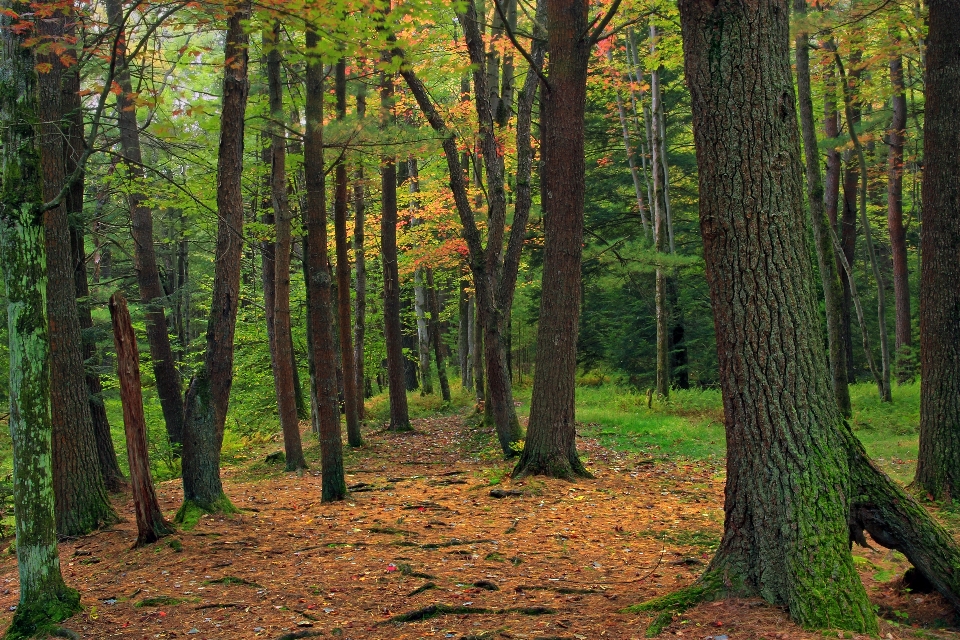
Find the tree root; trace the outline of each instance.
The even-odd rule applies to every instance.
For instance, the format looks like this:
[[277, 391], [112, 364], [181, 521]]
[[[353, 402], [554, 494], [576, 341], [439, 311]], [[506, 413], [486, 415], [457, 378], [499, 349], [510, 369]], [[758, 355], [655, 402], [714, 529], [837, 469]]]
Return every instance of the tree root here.
[[658, 616], [648, 626], [645, 633], [646, 637], [654, 637], [660, 634], [672, 621], [674, 615], [680, 614], [700, 603], [714, 598], [721, 593], [722, 588], [719, 574], [710, 573], [703, 576], [694, 584], [690, 586], [660, 597], [624, 608], [620, 613], [638, 613], [659, 612]]
[[517, 607], [501, 609], [493, 609], [458, 605], [454, 606], [442, 604], [436, 604], [392, 617], [380, 624], [411, 622], [425, 620], [444, 615], [493, 614], [519, 613], [525, 615], [547, 615], [556, 613], [555, 610], [545, 607]]
[[276, 640], [297, 640], [310, 637], [319, 637], [323, 635], [322, 632], [308, 630], [300, 631], [287, 633], [278, 637]]
[[428, 582], [423, 585], [407, 594], [407, 597], [412, 597], [419, 594], [431, 589], [436, 589], [437, 585], [433, 582]]

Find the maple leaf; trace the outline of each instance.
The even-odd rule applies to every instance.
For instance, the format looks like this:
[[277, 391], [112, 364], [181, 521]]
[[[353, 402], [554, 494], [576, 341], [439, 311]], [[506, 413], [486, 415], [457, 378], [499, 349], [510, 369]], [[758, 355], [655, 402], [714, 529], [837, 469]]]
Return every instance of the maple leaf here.
[[35, 64], [35, 69], [38, 73], [45, 74], [51, 72], [53, 67], [51, 63], [47, 62], [43, 62]]

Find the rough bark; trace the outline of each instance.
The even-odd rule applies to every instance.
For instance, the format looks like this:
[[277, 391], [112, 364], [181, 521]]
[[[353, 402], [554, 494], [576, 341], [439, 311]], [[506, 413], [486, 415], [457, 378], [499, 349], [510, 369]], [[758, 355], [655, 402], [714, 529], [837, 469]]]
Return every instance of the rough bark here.
[[[386, 345], [390, 410], [389, 430], [394, 431], [406, 431], [411, 430], [407, 404], [400, 313], [400, 290], [397, 259], [396, 230], [397, 222], [397, 194], [396, 157], [385, 154], [381, 159], [381, 252], [384, 282], [384, 333]], [[392, 74], [383, 71], [380, 92], [381, 105], [380, 120], [381, 128], [389, 127], [393, 119], [394, 84]], [[393, 54], [385, 51], [384, 60], [389, 61]]]
[[[65, 203], [44, 211], [47, 277], [47, 306], [50, 348], [50, 392], [53, 445], [54, 490], [56, 498], [57, 530], [60, 535], [83, 535], [104, 525], [117, 522], [118, 518], [109, 501], [100, 468], [84, 373], [79, 317], [75, 295], [74, 266], [68, 217]], [[50, 202], [58, 197], [66, 182], [65, 167], [64, 130], [69, 123], [64, 121], [61, 81], [65, 70], [58, 55], [37, 55], [38, 62], [51, 64], [50, 71], [39, 74], [40, 158], [43, 180], [43, 198]], [[46, 38], [63, 39], [66, 16], [56, 15], [38, 22], [39, 33]]]
[[267, 53], [267, 67], [270, 116], [269, 132], [271, 143], [271, 169], [270, 190], [276, 230], [276, 242], [274, 256], [273, 318], [274, 326], [274, 343], [271, 347], [274, 383], [284, 443], [285, 471], [300, 471], [307, 468], [302, 447], [296, 402], [297, 390], [294, 378], [295, 365], [292, 346], [290, 303], [290, 280], [292, 237], [291, 233], [292, 211], [289, 205], [286, 169], [286, 137], [282, 123], [284, 119], [281, 68], [282, 62], [278, 44], [281, 26], [278, 20], [270, 32], [263, 32], [270, 37], [265, 44], [270, 47]]
[[[328, 265], [323, 139], [323, 116], [324, 74], [321, 61], [311, 56], [306, 64], [306, 131], [304, 149], [304, 169], [307, 194], [305, 223], [307, 231], [306, 251], [307, 269], [307, 302], [309, 309], [309, 330], [312, 335], [312, 347], [314, 351], [315, 389], [321, 449], [321, 468], [322, 474], [321, 501], [326, 502], [342, 500], [346, 493], [337, 392], [335, 347], [332, 320], [331, 276]], [[316, 31], [308, 31], [306, 37], [307, 51], [315, 51], [319, 41]]]
[[[358, 414], [358, 403], [361, 402], [351, 337], [352, 326], [351, 322], [350, 265], [348, 251], [347, 224], [348, 193], [347, 166], [342, 153], [337, 161], [335, 171], [335, 197], [334, 210], [338, 306], [339, 321], [338, 327], [343, 375], [344, 414], [346, 419], [348, 442], [351, 447], [358, 447], [363, 445]], [[337, 119], [343, 121], [346, 116], [346, 60], [342, 57], [336, 64], [335, 76], [337, 107]]]
[[569, 478], [589, 475], [576, 453], [575, 396], [576, 349], [581, 297], [581, 262], [585, 198], [584, 122], [587, 68], [592, 42], [585, 35], [588, 31], [587, 4], [577, 0], [551, 0], [546, 7], [549, 61], [549, 87], [544, 87], [541, 99], [541, 147], [542, 151], [541, 190], [544, 213], [544, 263], [536, 358], [529, 424], [522, 454], [513, 472], [515, 476], [538, 474]]
[[686, 75], [692, 93], [693, 121], [700, 185], [700, 216], [707, 276], [711, 292], [725, 414], [727, 444], [726, 518], [723, 540], [703, 580], [722, 594], [759, 596], [786, 609], [802, 625], [876, 632], [876, 620], [853, 563], [849, 545], [849, 463], [838, 428], [842, 421], [832, 394], [814, 312], [812, 271], [805, 239], [799, 140], [789, 56], [789, 8], [786, 0], [763, 0], [759, 2], [683, 0], [680, 4]]
[[[907, 103], [905, 95], [902, 58], [897, 55], [892, 57], [889, 64], [891, 83], [894, 94], [892, 98], [892, 117], [887, 137], [888, 146], [887, 219], [893, 267], [893, 280], [895, 304], [895, 344], [897, 381], [900, 385], [915, 378], [915, 359], [912, 348], [911, 304], [905, 227], [903, 221], [903, 161], [907, 112]], [[894, 46], [899, 46], [899, 38], [894, 38]]]
[[[74, 284], [79, 316], [82, 344], [82, 357], [85, 364], [85, 376], [88, 398], [101, 474], [107, 491], [118, 492], [126, 489], [126, 482], [120, 469], [102, 396], [103, 389], [99, 373], [93, 367], [97, 357], [96, 340], [92, 334], [93, 326], [84, 242], [85, 224], [83, 212], [84, 181], [82, 176], [73, 182], [67, 194], [65, 204], [70, 222], [71, 252], [74, 266]], [[68, 121], [67, 140], [65, 147], [65, 171], [68, 176], [78, 170], [85, 143], [83, 112], [79, 93], [81, 89], [79, 70], [76, 66], [65, 69], [63, 83], [63, 112]], [[74, 37], [76, 32], [75, 20], [69, 19], [65, 30], [67, 37]]]
[[960, 6], [958, 0], [935, 0], [929, 3], [929, 33], [927, 43], [926, 97], [924, 128], [925, 169], [922, 189], [923, 213], [920, 313], [921, 395], [920, 446], [915, 483], [936, 499], [956, 501], [960, 496], [960, 375], [960, 286], [960, 255], [957, 250], [960, 245], [960, 131], [956, 125], [960, 116], [960, 25], [956, 19]]
[[225, 43], [225, 60], [219, 148], [217, 200], [218, 218], [212, 303], [207, 328], [204, 360], [186, 393], [182, 459], [184, 502], [177, 515], [178, 522], [190, 522], [198, 511], [215, 512], [233, 512], [235, 508], [224, 493], [220, 477], [220, 455], [233, 376], [234, 340], [240, 281], [240, 261], [243, 244], [243, 201], [241, 189], [244, 119], [248, 94], [248, 35], [244, 27], [251, 10], [250, 1], [238, 3], [229, 17]]
[[135, 267], [141, 302], [145, 308], [146, 331], [158, 393], [170, 443], [176, 447], [183, 442], [184, 407], [181, 378], [171, 349], [163, 303], [165, 297], [160, 281], [154, 244], [152, 213], [141, 185], [144, 176], [138, 126], [131, 79], [126, 58], [126, 43], [123, 37], [124, 21], [123, 6], [121, 0], [107, 0], [106, 7], [111, 28], [120, 31], [115, 63], [117, 71], [114, 78], [120, 89], [116, 101], [120, 146], [130, 183], [127, 193], [127, 202], [131, 217]]
[[[35, 132], [39, 119], [34, 53], [22, 43], [27, 34], [19, 34], [10, 28], [12, 18], [0, 15], [0, 118], [2, 141], [2, 180], [0, 184], [0, 265], [6, 288], [10, 373], [9, 389], [10, 407], [9, 426], [13, 449], [13, 492], [20, 599], [7, 637], [31, 637], [46, 626], [60, 622], [80, 610], [79, 594], [66, 586], [61, 575], [57, 545], [51, 460], [52, 428], [49, 407], [49, 368], [45, 296], [44, 223], [39, 207], [43, 201], [40, 159]], [[4, 4], [17, 13], [33, 10], [27, 4]]]
[[142, 397], [138, 346], [125, 298], [118, 292], [111, 296], [109, 305], [111, 315], [116, 353], [131, 485], [136, 516], [138, 535], [135, 546], [140, 546], [154, 542], [175, 531], [164, 518], [156, 497], [150, 468]]
[[440, 326], [440, 308], [438, 292], [434, 284], [433, 269], [426, 268], [426, 283], [428, 290], [430, 317], [430, 327], [431, 341], [433, 345], [439, 383], [441, 390], [441, 397], [446, 404], [452, 401], [443, 350]]
[[[829, 219], [825, 210], [823, 182], [821, 178], [818, 147], [814, 123], [809, 61], [809, 34], [802, 32], [797, 34], [795, 42], [798, 95], [804, 152], [807, 196], [818, 266], [823, 290], [827, 329], [827, 343], [832, 386], [838, 407], [844, 417], [850, 417], [852, 413], [847, 377], [846, 356], [843, 349], [842, 328], [842, 303], [843, 289], [837, 269]], [[793, 10], [802, 16], [806, 11], [806, 1], [795, 0]]]

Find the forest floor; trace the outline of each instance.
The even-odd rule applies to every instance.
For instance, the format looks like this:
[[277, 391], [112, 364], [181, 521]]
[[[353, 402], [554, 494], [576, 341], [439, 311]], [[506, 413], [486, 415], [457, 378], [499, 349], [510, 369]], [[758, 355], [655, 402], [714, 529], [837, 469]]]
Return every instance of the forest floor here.
[[[415, 420], [415, 433], [368, 432], [366, 447], [346, 453], [350, 497], [345, 502], [321, 505], [319, 469], [297, 476], [261, 461], [223, 470], [225, 490], [242, 513], [233, 517], [204, 516], [195, 527], [148, 547], [130, 549], [137, 532], [129, 496], [115, 497], [124, 523], [60, 545], [62, 567], [67, 583], [80, 589], [85, 610], [64, 625], [85, 638], [291, 639], [295, 638], [412, 639], [418, 638], [580, 640], [641, 638], [655, 614], [621, 614], [621, 609], [691, 584], [704, 568], [720, 539], [723, 517], [723, 469], [719, 463], [613, 451], [586, 437], [577, 446], [596, 478], [575, 483], [537, 478], [515, 483], [509, 479], [510, 464], [495, 457], [489, 437], [458, 415]], [[902, 555], [879, 548], [853, 550], [868, 592], [882, 615], [881, 638], [960, 638], [960, 634], [938, 628], [953, 621], [949, 606], [938, 596], [904, 592], [899, 578], [908, 566]], [[783, 610], [754, 601], [709, 602], [674, 618], [663, 635], [696, 639], [782, 638], [854, 637], [849, 634], [810, 632], [789, 623]], [[0, 626], [6, 627], [18, 597], [16, 558], [4, 553], [0, 562]], [[182, 500], [179, 480], [158, 485], [160, 504], [170, 518]]]

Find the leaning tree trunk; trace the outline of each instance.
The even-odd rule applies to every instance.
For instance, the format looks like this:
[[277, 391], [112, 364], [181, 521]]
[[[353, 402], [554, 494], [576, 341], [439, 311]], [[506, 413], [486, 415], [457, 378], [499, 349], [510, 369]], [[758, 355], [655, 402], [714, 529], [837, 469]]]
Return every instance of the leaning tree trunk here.
[[[307, 267], [307, 301], [309, 309], [309, 331], [312, 336], [311, 347], [314, 351], [315, 387], [321, 449], [322, 492], [321, 501], [325, 502], [342, 500], [346, 494], [339, 413], [337, 403], [336, 359], [332, 322], [331, 275], [328, 266], [326, 223], [325, 185], [323, 165], [323, 116], [324, 74], [321, 60], [310, 58], [306, 70], [306, 133], [304, 141], [304, 170], [307, 194], [306, 199], [305, 224], [307, 231], [306, 253]], [[316, 31], [307, 31], [306, 42], [308, 51], [314, 51], [319, 41]]]
[[181, 380], [171, 348], [163, 304], [164, 294], [160, 281], [154, 244], [152, 215], [147, 196], [141, 188], [144, 175], [143, 164], [132, 84], [126, 57], [126, 43], [123, 36], [124, 12], [121, 0], [107, 0], [106, 7], [111, 28], [118, 30], [118, 46], [115, 53], [116, 81], [120, 90], [117, 96], [117, 113], [121, 152], [131, 184], [126, 198], [131, 217], [134, 257], [141, 302], [145, 308], [146, 332], [157, 389], [169, 441], [175, 448], [183, 442], [184, 408]]
[[[814, 124], [809, 62], [809, 34], [802, 32], [797, 34], [795, 42], [798, 93], [804, 154], [808, 205], [825, 305], [827, 330], [827, 341], [833, 393], [843, 417], [850, 417], [852, 413], [842, 335], [842, 303], [843, 289], [837, 269], [830, 225], [825, 209], [824, 190], [819, 164], [819, 152]], [[806, 11], [806, 0], [794, 0], [794, 10], [802, 16]]]
[[522, 454], [514, 471], [515, 476], [538, 474], [569, 478], [589, 475], [576, 453], [575, 396], [576, 351], [581, 295], [581, 263], [585, 188], [584, 125], [587, 67], [592, 43], [588, 37], [587, 4], [576, 0], [550, 0], [546, 8], [549, 61], [549, 86], [544, 86], [541, 98], [542, 167], [541, 178], [545, 241], [542, 289], [534, 380], [528, 429]]
[[267, 60], [268, 89], [270, 110], [271, 172], [270, 189], [276, 229], [276, 242], [274, 255], [273, 320], [274, 325], [273, 364], [274, 383], [284, 443], [285, 471], [300, 471], [307, 468], [302, 447], [296, 401], [298, 393], [294, 378], [295, 365], [292, 344], [290, 305], [291, 232], [292, 212], [289, 204], [286, 168], [286, 137], [282, 123], [284, 119], [281, 68], [282, 62], [279, 48], [280, 24], [277, 20], [269, 34]]
[[923, 220], [920, 311], [921, 397], [920, 446], [915, 483], [936, 499], [949, 501], [960, 499], [960, 374], [960, 271], [960, 182], [960, 130], [957, 126], [957, 116], [960, 111], [960, 25], [955, 17], [960, 13], [960, 0], [935, 0], [929, 3], [929, 32], [927, 45], [926, 96], [924, 131], [925, 166], [922, 192], [924, 216]]
[[109, 304], [113, 327], [129, 466], [138, 533], [135, 546], [147, 545], [175, 531], [164, 518], [156, 497], [150, 468], [142, 397], [138, 345], [125, 299], [119, 292], [111, 296]]
[[[906, 232], [903, 222], [903, 160], [907, 111], [907, 104], [904, 87], [902, 56], [896, 55], [891, 58], [889, 65], [891, 82], [894, 93], [892, 100], [893, 113], [888, 136], [888, 186], [887, 219], [893, 267], [893, 278], [895, 305], [895, 350], [897, 381], [901, 385], [915, 378], [915, 360], [912, 348], [911, 310], [909, 276], [907, 260]], [[894, 45], [899, 46], [899, 38], [894, 38]]]
[[250, 15], [250, 1], [244, 1], [235, 8], [229, 19], [226, 37], [224, 79], [219, 150], [217, 199], [218, 219], [212, 303], [207, 329], [204, 361], [190, 385], [186, 397], [182, 461], [184, 502], [177, 514], [177, 522], [191, 522], [199, 512], [234, 512], [235, 508], [224, 493], [220, 477], [220, 455], [233, 376], [234, 339], [240, 282], [240, 261], [243, 244], [243, 199], [241, 190], [244, 120], [248, 91], [248, 35], [244, 26]]
[[[410, 431], [411, 427], [408, 412], [404, 366], [404, 356], [402, 350], [402, 331], [400, 319], [400, 291], [397, 258], [396, 231], [397, 221], [397, 197], [396, 160], [394, 156], [386, 155], [381, 159], [381, 191], [382, 195], [381, 234], [381, 253], [383, 265], [384, 291], [384, 335], [386, 346], [390, 408], [389, 430], [394, 431]], [[385, 70], [382, 75], [380, 92], [381, 104], [380, 127], [385, 128], [390, 125], [394, 88], [392, 75]], [[391, 52], [385, 52], [384, 59], [388, 61], [392, 58]]]
[[[87, 393], [81, 348], [82, 344], [74, 281], [74, 266], [66, 205], [60, 204], [44, 212], [47, 274], [47, 309], [50, 328], [50, 392], [53, 433], [53, 462], [58, 534], [63, 535], [82, 535], [119, 520], [108, 498], [101, 472]], [[58, 55], [37, 55], [39, 62], [51, 64], [50, 72], [39, 74], [40, 159], [43, 176], [43, 197], [49, 202], [58, 197], [66, 182], [61, 80], [64, 68]], [[65, 16], [56, 16], [39, 22], [39, 30], [42, 35], [55, 40], [63, 39]]]
[[[347, 166], [342, 153], [336, 162], [335, 177], [335, 236], [338, 306], [339, 321], [338, 326], [343, 373], [344, 411], [347, 426], [348, 442], [351, 447], [358, 447], [362, 445], [362, 440], [357, 407], [361, 397], [359, 391], [355, 356], [351, 342], [350, 287], [350, 266], [348, 252], [347, 223], [348, 195]], [[346, 60], [342, 57], [336, 64], [336, 79], [337, 119], [343, 121], [346, 116]]]
[[[43, 219], [40, 206], [43, 201], [41, 170], [35, 128], [39, 124], [34, 51], [22, 44], [28, 34], [14, 31], [10, 15], [0, 16], [0, 124], [2, 175], [0, 182], [0, 267], [6, 287], [9, 357], [9, 426], [13, 449], [13, 495], [20, 596], [8, 637], [31, 637], [48, 625], [62, 621], [81, 609], [79, 593], [66, 586], [61, 575], [57, 541], [51, 459], [52, 430], [49, 406], [50, 361], [48, 357], [47, 326], [45, 303], [45, 248]], [[22, 13], [33, 11], [29, 4], [9, 4], [5, 6]]]

